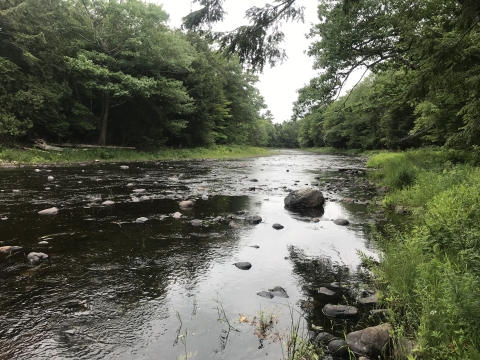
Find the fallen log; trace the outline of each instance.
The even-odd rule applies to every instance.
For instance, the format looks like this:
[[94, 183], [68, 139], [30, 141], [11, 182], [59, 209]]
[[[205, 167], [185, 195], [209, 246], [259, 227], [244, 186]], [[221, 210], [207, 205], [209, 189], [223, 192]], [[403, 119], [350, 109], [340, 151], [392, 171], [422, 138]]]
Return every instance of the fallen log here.
[[35, 140], [35, 146], [38, 147], [43, 150], [64, 151], [63, 150], [63, 148], [56, 146], [49, 145], [42, 139], [39, 139]]
[[62, 148], [78, 148], [93, 149], [97, 148], [104, 149], [126, 149], [135, 150], [135, 147], [115, 146], [104, 146], [100, 145], [82, 144], [62, 143], [58, 144], [53, 144], [54, 146]]

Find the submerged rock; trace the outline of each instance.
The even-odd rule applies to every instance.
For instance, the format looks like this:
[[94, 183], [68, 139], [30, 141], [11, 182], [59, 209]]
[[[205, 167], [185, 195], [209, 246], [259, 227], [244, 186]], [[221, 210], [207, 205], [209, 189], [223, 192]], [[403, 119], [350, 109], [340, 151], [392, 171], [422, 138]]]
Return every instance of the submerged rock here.
[[288, 294], [287, 294], [286, 290], [279, 286], [277, 286], [272, 289], [269, 289], [270, 292], [274, 295], [278, 297], [289, 298]]
[[193, 226], [198, 227], [203, 225], [203, 221], [198, 219], [193, 219], [195, 220], [190, 221], [190, 224]]
[[45, 209], [38, 212], [39, 215], [54, 215], [58, 213], [58, 208], [54, 207], [46, 209]]
[[258, 292], [257, 295], [263, 297], [271, 299], [275, 296], [270, 292], [266, 291], [260, 291], [262, 292]]
[[318, 289], [318, 293], [322, 294], [323, 295], [330, 296], [334, 296], [335, 294], [335, 292], [325, 287], [321, 287]]
[[284, 226], [278, 223], [276, 223], [272, 225], [272, 229], [273, 228], [277, 230], [283, 229], [284, 227]]
[[247, 216], [245, 220], [249, 223], [254, 225], [259, 224], [262, 220], [262, 218], [258, 215], [249, 215], [251, 216]]
[[48, 259], [48, 255], [44, 253], [38, 252], [32, 252], [27, 255], [27, 259], [31, 264], [35, 265], [39, 263]]
[[284, 200], [285, 208], [290, 209], [320, 208], [324, 205], [325, 200], [322, 193], [318, 190], [309, 188], [305, 188], [297, 190], [291, 191], [288, 196]]
[[349, 347], [354, 353], [358, 354], [365, 355], [371, 358], [376, 358], [381, 356], [388, 352], [388, 348], [390, 341], [390, 333], [393, 329], [389, 323], [385, 323], [380, 325], [353, 332], [347, 335], [346, 339]]
[[358, 310], [356, 307], [344, 305], [336, 305], [328, 304], [323, 307], [323, 312], [326, 316], [334, 318], [345, 318], [354, 317], [358, 315]]
[[249, 262], [238, 262], [233, 264], [238, 268], [242, 270], [249, 270], [252, 266], [253, 265]]
[[340, 219], [335, 219], [334, 222], [336, 225], [345, 226], [349, 225], [349, 221], [348, 220], [339, 218]]

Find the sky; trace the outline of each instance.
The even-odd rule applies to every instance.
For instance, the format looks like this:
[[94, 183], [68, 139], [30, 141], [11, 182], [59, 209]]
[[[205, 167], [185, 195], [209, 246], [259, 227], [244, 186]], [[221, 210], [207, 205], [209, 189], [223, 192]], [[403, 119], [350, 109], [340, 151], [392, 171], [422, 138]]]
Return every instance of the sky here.
[[[319, 0], [297, 0], [297, 4], [305, 6], [305, 23], [286, 23], [281, 27], [285, 34], [285, 42], [283, 46], [286, 50], [288, 58], [283, 63], [272, 68], [266, 66], [262, 74], [258, 74], [260, 81], [256, 86], [264, 98], [267, 105], [274, 117], [274, 122], [280, 123], [291, 118], [292, 114], [293, 103], [297, 98], [297, 90], [307, 84], [311, 78], [315, 77], [317, 72], [312, 69], [313, 59], [305, 54], [311, 40], [307, 40], [305, 36], [309, 31], [313, 23], [318, 21], [316, 9]], [[264, 0], [225, 0], [225, 8], [228, 13], [223, 23], [215, 25], [214, 30], [232, 30], [237, 27], [249, 23], [245, 18], [245, 10], [253, 6], [262, 6], [268, 1]], [[154, 2], [162, 5], [164, 9], [170, 16], [170, 27], [181, 27], [181, 18], [187, 14], [193, 9], [191, 0], [158, 0]]]

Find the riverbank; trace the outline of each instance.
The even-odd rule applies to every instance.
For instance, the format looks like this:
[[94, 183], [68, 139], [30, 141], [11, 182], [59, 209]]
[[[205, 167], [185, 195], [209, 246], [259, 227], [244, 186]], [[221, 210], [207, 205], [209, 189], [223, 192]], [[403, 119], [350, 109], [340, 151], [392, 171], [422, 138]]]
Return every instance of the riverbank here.
[[102, 162], [123, 161], [145, 161], [168, 160], [175, 160], [216, 159], [226, 159], [262, 156], [268, 155], [272, 152], [264, 148], [245, 146], [216, 146], [209, 148], [177, 149], [162, 149], [151, 151], [141, 151], [126, 149], [65, 149], [62, 151], [47, 151], [36, 149], [28, 149], [28, 150], [12, 148], [4, 149], [0, 149], [0, 165], [32, 164], [61, 163], [93, 162], [97, 160]]
[[375, 150], [353, 149], [341, 149], [330, 147], [314, 147], [310, 148], [302, 148], [302, 150], [321, 154], [342, 155], [355, 155], [368, 156], [372, 156], [381, 152], [381, 150]]
[[480, 359], [480, 306], [479, 302], [480, 294], [480, 170], [476, 165], [475, 153], [468, 152], [423, 149], [398, 153], [381, 153], [370, 158], [366, 166], [379, 169], [369, 175], [388, 192], [382, 202], [385, 208], [412, 214], [409, 230], [400, 231], [392, 227], [386, 227], [375, 234], [384, 251], [380, 265], [376, 268], [378, 287], [382, 292], [382, 305], [390, 309], [388, 321], [393, 325], [395, 336], [398, 340], [396, 346], [397, 358], [402, 358], [405, 352], [405, 339], [415, 344], [417, 357], [428, 359]]

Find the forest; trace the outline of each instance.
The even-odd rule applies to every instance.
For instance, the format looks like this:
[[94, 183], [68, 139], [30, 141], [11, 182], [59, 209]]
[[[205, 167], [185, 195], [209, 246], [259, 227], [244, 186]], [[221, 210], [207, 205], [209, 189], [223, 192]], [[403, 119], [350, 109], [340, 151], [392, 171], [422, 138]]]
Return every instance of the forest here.
[[[321, 1], [318, 10], [319, 23], [312, 28], [309, 35], [312, 39], [308, 54], [313, 57], [318, 74], [310, 83], [298, 91], [299, 95], [294, 108], [294, 119], [299, 121], [299, 142], [301, 146], [328, 146], [338, 148], [377, 149], [406, 149], [432, 145], [460, 149], [473, 149], [480, 144], [480, 2], [471, 0], [424, 0], [416, 1], [402, 0], [396, 1], [361, 0], [357, 1]], [[340, 90], [354, 73], [360, 78], [348, 93]]]
[[169, 147], [181, 148], [236, 144], [258, 146], [289, 146], [290, 142], [296, 143], [296, 130], [290, 125], [273, 124], [273, 119], [255, 85], [259, 78], [253, 72], [244, 69], [237, 56], [224, 57], [211, 40], [192, 31], [182, 31], [168, 28], [168, 15], [160, 5], [134, 0], [3, 0], [0, 4], [0, 143], [7, 144], [42, 139], [56, 143], [89, 143], [103, 145], [133, 146], [142, 149]]

